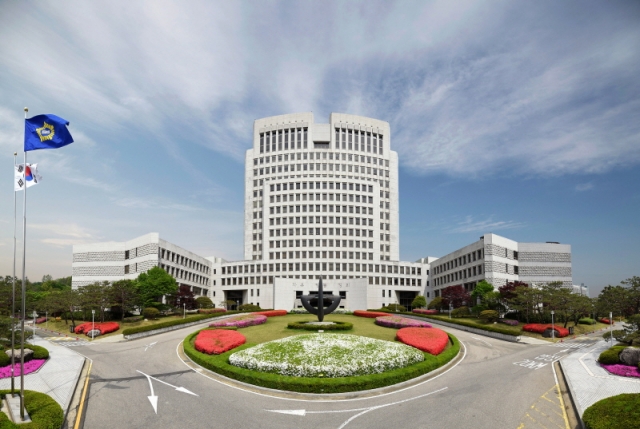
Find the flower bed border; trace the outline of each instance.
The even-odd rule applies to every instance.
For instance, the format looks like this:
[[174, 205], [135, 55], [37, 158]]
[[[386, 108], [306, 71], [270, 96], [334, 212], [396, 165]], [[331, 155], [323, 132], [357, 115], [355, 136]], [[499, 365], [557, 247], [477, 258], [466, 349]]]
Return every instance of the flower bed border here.
[[456, 357], [460, 350], [460, 343], [454, 335], [448, 333], [451, 345], [439, 355], [435, 357], [425, 352], [425, 361], [379, 374], [349, 377], [328, 378], [324, 379], [286, 376], [249, 370], [233, 366], [228, 363], [228, 358], [230, 354], [252, 346], [254, 344], [246, 344], [228, 352], [218, 355], [208, 355], [198, 352], [193, 345], [193, 341], [199, 330], [188, 335], [183, 341], [183, 349], [186, 355], [195, 363], [207, 369], [227, 377], [246, 383], [267, 388], [296, 392], [325, 394], [350, 392], [367, 390], [389, 386], [421, 376], [434, 370], [446, 364]]
[[[385, 315], [376, 318], [374, 323], [379, 326], [384, 327], [395, 329], [399, 329], [411, 327], [420, 328], [432, 328], [432, 325], [425, 322], [414, 319], [401, 316], [389, 315]], [[389, 318], [401, 319], [398, 321], [394, 321]]]
[[348, 322], [338, 322], [336, 320], [334, 325], [311, 325], [306, 322], [294, 322], [288, 323], [287, 328], [290, 329], [295, 329], [311, 331], [317, 331], [321, 330], [326, 331], [341, 331], [350, 330], [353, 328], [353, 324]]
[[379, 311], [359, 310], [355, 310], [353, 313], [354, 316], [361, 317], [370, 318], [374, 318], [374, 319], [378, 317], [391, 315], [394, 313], [383, 312]]
[[254, 314], [263, 315], [267, 317], [271, 317], [284, 316], [288, 314], [289, 313], [285, 310], [266, 310], [262, 311], [255, 312], [251, 313]]

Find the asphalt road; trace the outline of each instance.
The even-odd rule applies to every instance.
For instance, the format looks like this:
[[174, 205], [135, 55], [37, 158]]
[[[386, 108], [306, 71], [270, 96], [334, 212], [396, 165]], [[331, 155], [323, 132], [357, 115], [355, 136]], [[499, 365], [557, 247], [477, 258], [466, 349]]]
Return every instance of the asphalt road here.
[[[554, 389], [556, 383], [550, 362], [576, 350], [570, 343], [551, 345], [531, 345], [506, 342], [445, 327], [462, 341], [464, 357], [457, 365], [442, 375], [406, 389], [374, 397], [345, 400], [305, 400], [273, 397], [228, 386], [192, 369], [181, 360], [177, 352], [182, 339], [197, 327], [191, 327], [164, 334], [121, 343], [95, 343], [73, 349], [93, 360], [84, 425], [86, 429], [199, 427], [250, 428], [381, 428], [460, 428], [473, 427], [479, 429], [547, 427], [567, 428], [559, 399]], [[154, 410], [150, 396], [157, 396], [157, 414]]]

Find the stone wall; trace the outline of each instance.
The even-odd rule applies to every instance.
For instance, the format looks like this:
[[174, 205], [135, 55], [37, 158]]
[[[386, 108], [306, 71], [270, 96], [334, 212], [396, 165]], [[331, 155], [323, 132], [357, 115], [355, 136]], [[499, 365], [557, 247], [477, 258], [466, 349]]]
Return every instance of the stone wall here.
[[568, 263], [571, 262], [571, 253], [540, 252], [520, 252], [519, 255], [519, 260], [523, 262], [564, 262]]
[[537, 277], [542, 276], [565, 277], [571, 277], [572, 273], [571, 271], [571, 267], [563, 267], [541, 266], [519, 266], [519, 276], [533, 276]]
[[124, 276], [124, 266], [92, 266], [90, 267], [73, 267], [72, 272], [72, 276]]
[[83, 262], [106, 261], [124, 261], [124, 251], [108, 251], [106, 252], [98, 252], [76, 253], [73, 254], [73, 262]]

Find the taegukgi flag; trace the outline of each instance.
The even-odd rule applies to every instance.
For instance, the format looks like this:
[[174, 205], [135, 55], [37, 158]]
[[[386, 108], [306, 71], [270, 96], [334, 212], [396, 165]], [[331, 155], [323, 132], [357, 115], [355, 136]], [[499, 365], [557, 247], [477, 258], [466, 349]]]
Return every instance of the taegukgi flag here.
[[68, 145], [74, 141], [70, 133], [67, 128], [69, 122], [62, 118], [52, 114], [41, 114], [25, 120], [25, 131], [24, 152], [40, 149], [56, 149]]
[[14, 178], [14, 191], [22, 191], [25, 187], [30, 187], [39, 183], [41, 177], [38, 173], [37, 168], [37, 164], [26, 164], [26, 170], [25, 168], [25, 164], [19, 164], [15, 165]]

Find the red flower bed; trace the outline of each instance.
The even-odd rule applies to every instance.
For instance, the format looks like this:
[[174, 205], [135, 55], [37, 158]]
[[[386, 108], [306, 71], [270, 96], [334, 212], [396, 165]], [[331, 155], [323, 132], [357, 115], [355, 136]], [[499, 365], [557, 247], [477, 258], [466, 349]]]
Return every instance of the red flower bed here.
[[609, 324], [611, 324], [611, 320], [607, 318], [601, 318], [598, 320], [602, 323]]
[[104, 335], [118, 330], [120, 325], [116, 322], [111, 322], [95, 323], [95, 325], [91, 322], [86, 322], [76, 326], [74, 333], [79, 334], [86, 334], [94, 328], [100, 332], [100, 335]]
[[267, 317], [283, 316], [288, 314], [286, 310], [267, 310], [269, 311], [264, 311], [254, 312], [253, 314], [263, 315]]
[[415, 313], [420, 314], [435, 315], [439, 314], [438, 310], [432, 309], [413, 309], [412, 312]]
[[[552, 328], [552, 324], [538, 324], [532, 323], [534, 324], [526, 324], [521, 328], [525, 331], [532, 332], [542, 334], [547, 329]], [[557, 325], [553, 325], [553, 329], [555, 330], [557, 334], [556, 337], [560, 338], [565, 337], [569, 335], [568, 329], [561, 327]]]
[[422, 328], [408, 327], [397, 330], [396, 339], [403, 343], [433, 355], [439, 355], [445, 348], [449, 340], [447, 333], [437, 328]]
[[209, 309], [199, 309], [198, 312], [200, 314], [204, 314], [223, 313], [227, 311], [223, 308], [211, 308]]
[[383, 316], [389, 316], [390, 314], [391, 313], [360, 310], [355, 310], [353, 313], [354, 316], [370, 318], [375, 318]]
[[37, 318], [35, 322], [37, 324], [41, 324], [46, 322], [47, 321], [47, 317], [39, 317], [41, 318]]
[[244, 335], [236, 331], [230, 330], [204, 330], [199, 332], [195, 340], [194, 345], [197, 350], [203, 353], [210, 354], [221, 354], [227, 351], [235, 348], [245, 343], [246, 339]]

